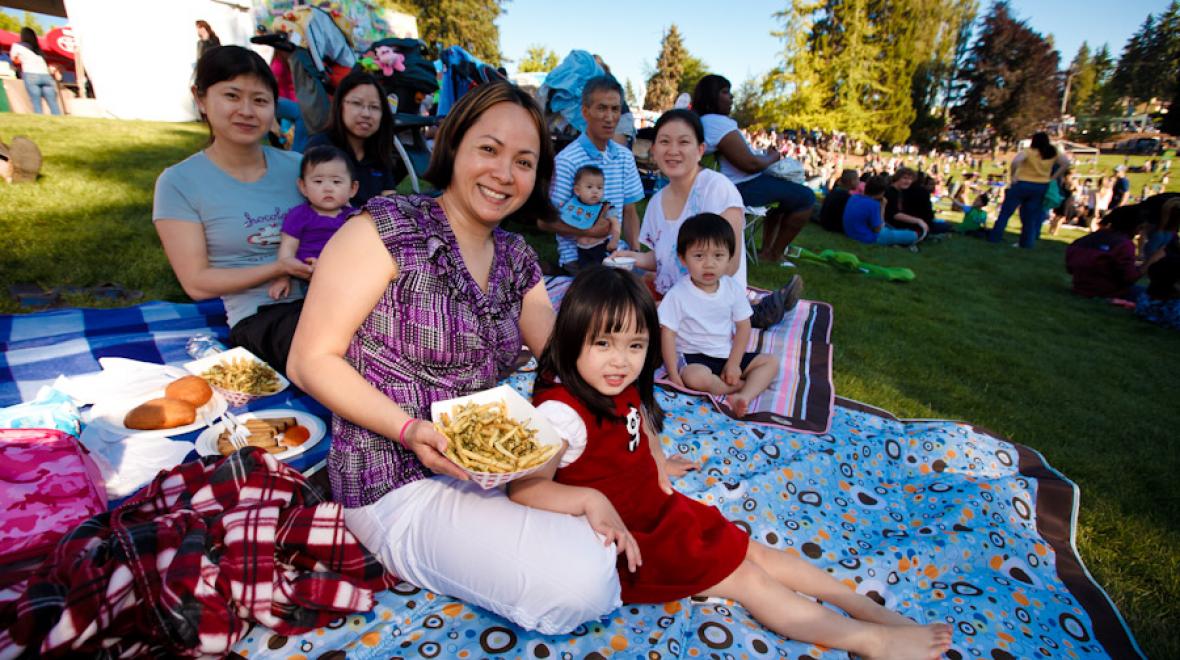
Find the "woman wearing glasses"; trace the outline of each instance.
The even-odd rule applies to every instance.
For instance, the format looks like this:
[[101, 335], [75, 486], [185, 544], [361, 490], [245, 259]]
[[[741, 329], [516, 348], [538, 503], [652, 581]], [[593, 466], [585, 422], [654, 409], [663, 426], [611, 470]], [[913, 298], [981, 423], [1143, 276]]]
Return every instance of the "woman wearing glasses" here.
[[306, 146], [332, 145], [342, 150], [351, 157], [359, 179], [358, 191], [350, 200], [351, 207], [360, 208], [372, 197], [391, 194], [396, 186], [393, 156], [393, 117], [381, 91], [380, 82], [370, 73], [355, 70], [342, 80], [334, 98], [330, 123], [325, 131], [310, 138]]

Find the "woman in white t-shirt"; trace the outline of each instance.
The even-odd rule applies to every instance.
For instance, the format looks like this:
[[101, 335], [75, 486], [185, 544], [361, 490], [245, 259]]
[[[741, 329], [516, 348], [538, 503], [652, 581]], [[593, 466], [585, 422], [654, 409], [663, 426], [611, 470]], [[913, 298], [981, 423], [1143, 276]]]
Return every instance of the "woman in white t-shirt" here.
[[617, 251], [616, 256], [635, 257], [637, 267], [655, 271], [654, 287], [659, 294], [664, 294], [687, 272], [678, 259], [676, 245], [679, 229], [687, 218], [700, 213], [717, 213], [733, 226], [737, 247], [726, 274], [732, 275], [742, 288], [746, 287], [746, 261], [743, 249], [744, 221], [744, 205], [737, 189], [728, 179], [714, 171], [701, 168], [699, 162], [705, 150], [703, 126], [696, 114], [686, 109], [675, 109], [665, 113], [657, 120], [651, 154], [660, 171], [669, 179], [669, 184], [656, 193], [648, 203], [641, 226], [639, 240], [652, 252]]
[[[723, 175], [699, 165], [705, 149], [704, 130], [697, 114], [686, 109], [675, 109], [662, 114], [655, 126], [655, 140], [651, 149], [652, 157], [669, 183], [652, 197], [646, 208], [639, 235], [640, 243], [649, 248], [649, 252], [619, 250], [613, 255], [635, 258], [637, 267], [655, 272], [654, 289], [661, 296], [687, 273], [678, 256], [677, 243], [680, 228], [688, 218], [701, 213], [715, 213], [728, 221], [734, 230], [736, 248], [726, 271], [743, 290], [747, 287], [747, 266], [744, 248], [744, 203], [737, 187]], [[801, 283], [796, 275], [787, 285], [756, 303], [751, 321], [755, 328], [764, 328], [781, 320], [789, 302], [801, 292]]]
[[60, 115], [61, 111], [58, 103], [56, 82], [51, 74], [45, 61], [35, 31], [25, 26], [21, 31], [21, 41], [12, 46], [10, 56], [15, 64], [20, 65], [22, 78], [35, 113], [42, 114], [42, 97], [48, 105], [52, 115]]
[[731, 83], [722, 76], [711, 74], [703, 77], [695, 87], [692, 102], [693, 110], [701, 117], [707, 149], [718, 153], [721, 173], [736, 185], [746, 206], [761, 206], [776, 205], [768, 211], [764, 224], [763, 241], [759, 256], [761, 260], [775, 263], [781, 260], [786, 249], [810, 219], [816, 199], [814, 193], [807, 187], [769, 174], [764, 171], [782, 157], [773, 147], [764, 155], [754, 153], [739, 129], [736, 121], [728, 116], [732, 108]]

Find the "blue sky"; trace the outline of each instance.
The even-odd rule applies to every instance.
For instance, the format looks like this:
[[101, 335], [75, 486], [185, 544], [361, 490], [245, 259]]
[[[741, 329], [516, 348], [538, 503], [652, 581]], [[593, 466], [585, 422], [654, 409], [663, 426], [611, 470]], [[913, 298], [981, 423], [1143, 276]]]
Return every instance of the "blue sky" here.
[[[653, 1], [593, 0], [589, 2], [555, 2], [551, 0], [510, 0], [499, 22], [502, 50], [506, 57], [518, 61], [531, 44], [541, 44], [563, 56], [576, 47], [601, 54], [621, 82], [629, 78], [637, 91], [643, 88], [647, 70], [654, 65], [663, 31], [672, 23], [677, 23], [690, 52], [704, 60], [711, 70], [723, 74], [737, 85], [746, 78], [760, 74], [774, 66], [782, 46], [769, 32], [778, 27], [771, 14], [788, 4], [786, 0], [679, 0], [674, 3]], [[1066, 65], [1084, 40], [1095, 46], [1108, 42], [1116, 60], [1125, 42], [1149, 13], [1158, 14], [1168, 6], [1168, 0], [1011, 0], [1012, 10], [1038, 32], [1052, 35]], [[62, 19], [38, 15], [42, 25], [62, 25]], [[4, 8], [3, 12], [20, 17], [22, 12]], [[985, 12], [990, 1], [981, 0]]]
[[[679, 0], [675, 3], [609, 0], [572, 3], [543, 0], [513, 0], [505, 5], [506, 12], [499, 20], [502, 53], [507, 57], [519, 61], [530, 44], [542, 44], [563, 56], [575, 47], [600, 54], [621, 82], [629, 78], [637, 91], [643, 88], [647, 70], [654, 66], [663, 32], [672, 23], [676, 23], [690, 52], [737, 85], [748, 77], [761, 74], [773, 66], [781, 50], [781, 43], [769, 34], [779, 26], [771, 15], [788, 4], [787, 0]], [[1012, 0], [1010, 5], [1015, 14], [1040, 33], [1051, 34], [1066, 66], [1084, 40], [1094, 46], [1107, 42], [1116, 60], [1125, 42], [1149, 13], [1158, 14], [1167, 7], [1171, 0]], [[981, 0], [983, 13], [991, 2]]]

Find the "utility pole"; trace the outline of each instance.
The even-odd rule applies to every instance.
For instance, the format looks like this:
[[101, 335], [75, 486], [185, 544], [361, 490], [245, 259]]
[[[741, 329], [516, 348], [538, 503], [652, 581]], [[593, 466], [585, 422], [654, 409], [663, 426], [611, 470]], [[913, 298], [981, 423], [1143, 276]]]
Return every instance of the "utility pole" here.
[[1070, 67], [1066, 72], [1066, 82], [1060, 110], [1060, 114], [1065, 116], [1069, 97], [1072, 80], [1077, 72], [1071, 63]]

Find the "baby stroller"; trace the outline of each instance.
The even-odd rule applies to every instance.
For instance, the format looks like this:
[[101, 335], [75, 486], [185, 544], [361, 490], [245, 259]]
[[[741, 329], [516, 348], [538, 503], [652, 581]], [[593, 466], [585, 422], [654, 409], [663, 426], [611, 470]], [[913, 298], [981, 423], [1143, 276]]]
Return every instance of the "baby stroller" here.
[[[398, 79], [394, 91], [398, 97], [399, 109], [403, 108], [408, 96], [412, 95], [412, 108], [417, 108], [421, 93], [438, 91], [438, 101], [432, 109], [435, 114], [429, 116], [400, 112], [395, 114], [394, 128], [404, 138], [394, 142], [405, 165], [415, 193], [419, 190], [417, 177], [428, 167], [430, 152], [422, 135], [424, 127], [436, 125], [450, 110], [458, 99], [476, 86], [504, 78], [498, 71], [467, 52], [460, 46], [453, 46], [440, 50], [439, 63], [427, 63], [421, 43], [411, 39], [417, 52], [407, 54], [405, 74]], [[436, 65], [441, 68], [442, 78], [440, 87], [435, 76]], [[418, 66], [419, 56], [424, 66]]]
[[290, 54], [290, 64], [298, 104], [309, 133], [321, 132], [326, 129], [330, 120], [331, 96], [337, 85], [354, 67], [357, 61], [349, 34], [350, 28], [343, 17], [337, 16], [317, 7], [304, 6], [290, 10], [274, 21], [273, 33], [250, 38], [252, 42], [271, 46]]
[[420, 115], [419, 110], [426, 99], [439, 89], [434, 63], [428, 57], [423, 43], [418, 39], [386, 38], [373, 43], [370, 50], [374, 52], [379, 63], [375, 74], [380, 81], [394, 114], [395, 147], [404, 169], [394, 173], [399, 182], [409, 175], [412, 190], [418, 193], [420, 188], [418, 178], [426, 169], [429, 163], [430, 151], [423, 134], [423, 129], [437, 124], [437, 117]]

